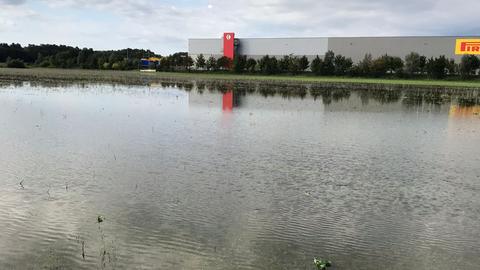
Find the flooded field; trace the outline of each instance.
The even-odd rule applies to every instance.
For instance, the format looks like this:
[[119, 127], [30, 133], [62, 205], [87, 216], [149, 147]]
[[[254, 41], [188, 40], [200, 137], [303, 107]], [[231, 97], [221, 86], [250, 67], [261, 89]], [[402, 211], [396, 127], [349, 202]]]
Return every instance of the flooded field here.
[[147, 86], [51, 84], [5, 83], [0, 86], [0, 238], [0, 269], [314, 269], [313, 258], [328, 258], [334, 263], [333, 269], [480, 269], [480, 95], [479, 91], [387, 90], [326, 90], [312, 86], [200, 83], [179, 84], [169, 83]]

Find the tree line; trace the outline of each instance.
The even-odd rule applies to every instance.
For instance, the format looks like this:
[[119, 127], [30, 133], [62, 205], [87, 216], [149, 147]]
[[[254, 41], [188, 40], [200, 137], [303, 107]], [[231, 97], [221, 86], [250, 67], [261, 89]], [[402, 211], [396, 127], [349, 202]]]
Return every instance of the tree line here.
[[413, 52], [402, 58], [394, 56], [384, 55], [374, 59], [371, 54], [367, 54], [360, 62], [354, 63], [351, 58], [329, 51], [322, 57], [317, 56], [310, 62], [306, 56], [287, 55], [278, 59], [273, 56], [266, 55], [257, 60], [241, 55], [236, 55], [233, 60], [226, 57], [216, 58], [212, 56], [207, 59], [201, 54], [194, 60], [185, 52], [179, 52], [168, 56], [162, 57], [149, 50], [137, 49], [130, 49], [99, 51], [87, 48], [45, 44], [39, 45], [30, 45], [23, 47], [19, 44], [12, 44], [0, 43], [0, 62], [5, 62], [7, 66], [20, 68], [26, 65], [41, 67], [130, 70], [138, 69], [142, 58], [157, 57], [161, 59], [157, 66], [153, 66], [159, 71], [188, 71], [192, 70], [215, 71], [230, 71], [236, 73], [257, 73], [269, 75], [278, 74], [289, 74], [312, 73], [319, 76], [340, 76], [383, 77], [389, 76], [402, 77], [427, 76], [441, 80], [449, 75], [459, 75], [463, 78], [477, 77], [480, 66], [480, 59], [474, 55], [467, 55], [463, 56], [460, 63], [455, 63], [453, 59], [442, 56], [428, 58]]
[[412, 52], [403, 59], [399, 57], [395, 56], [384, 55], [374, 59], [371, 54], [366, 54], [364, 58], [356, 64], [349, 58], [339, 54], [337, 55], [332, 51], [328, 51], [323, 58], [317, 56], [310, 62], [306, 56], [300, 56], [287, 55], [279, 59], [268, 55], [264, 56], [258, 60], [241, 55], [237, 55], [233, 60], [225, 57], [218, 58], [210, 57], [207, 60], [202, 54], [198, 55], [195, 61], [192, 60], [192, 65], [198, 70], [216, 71], [221, 70], [231, 70], [236, 73], [259, 73], [267, 75], [280, 74], [290, 74], [295, 75], [301, 73], [311, 72], [315, 75], [324, 76], [344, 76], [377, 77], [395, 76], [400, 78], [404, 77], [423, 76], [427, 76], [438, 79], [442, 79], [450, 75], [460, 75], [464, 78], [468, 78], [476, 76], [480, 67], [480, 59], [474, 55], [466, 55], [462, 57], [461, 62], [457, 64], [453, 59], [448, 59], [444, 56], [434, 57], [428, 58], [417, 53]]
[[33, 66], [42, 67], [69, 68], [98, 69], [130, 70], [139, 68], [139, 62], [141, 58], [150, 57], [161, 57], [150, 50], [136, 49], [129, 49], [100, 51], [89, 48], [81, 48], [62, 45], [52, 45], [48, 44], [36, 45], [30, 45], [23, 47], [19, 44], [10, 44], [0, 43], [0, 62], [4, 62], [10, 67], [25, 67], [25, 64]]

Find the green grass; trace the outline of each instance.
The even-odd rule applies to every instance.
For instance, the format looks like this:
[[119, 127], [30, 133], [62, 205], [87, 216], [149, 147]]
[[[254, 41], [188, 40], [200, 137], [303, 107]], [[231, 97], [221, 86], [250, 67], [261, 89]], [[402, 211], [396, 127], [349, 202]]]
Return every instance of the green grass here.
[[437, 87], [448, 88], [471, 88], [480, 89], [480, 80], [474, 80], [466, 81], [457, 79], [453, 80], [403, 79], [388, 79], [340, 77], [329, 77], [306, 75], [289, 76], [287, 75], [273, 75], [269, 76], [263, 75], [216, 73], [157, 72], [153, 73], [134, 71], [117, 71], [95, 70], [65, 69], [41, 68], [18, 69], [0, 68], [0, 80], [15, 80], [24, 81], [28, 80], [67, 81], [98, 82], [114, 82], [132, 84], [145, 84], [146, 81], [151, 82], [166, 80], [209, 80], [232, 81], [249, 81], [271, 83], [291, 83], [340, 84], [348, 86], [363, 85], [406, 86], [424, 88], [433, 88]]
[[[460, 87], [475, 88], [480, 88], [480, 80], [471, 81], [449, 80], [433, 80], [399, 79], [387, 79], [365, 78], [341, 77], [324, 77], [299, 75], [295, 76], [279, 75], [273, 75], [269, 76], [261, 75], [248, 75], [226, 74], [200, 74], [192, 75], [199, 78], [206, 79], [239, 80], [273, 81], [286, 82], [324, 83], [342, 83], [375, 84], [398, 85], [407, 85], [430, 86]], [[192, 76], [189, 74], [183, 74], [181, 75]]]

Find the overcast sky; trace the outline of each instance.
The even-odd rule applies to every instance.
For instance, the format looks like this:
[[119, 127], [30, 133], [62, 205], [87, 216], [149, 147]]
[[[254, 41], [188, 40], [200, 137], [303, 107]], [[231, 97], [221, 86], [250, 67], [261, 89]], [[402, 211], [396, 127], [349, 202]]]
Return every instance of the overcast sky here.
[[250, 0], [166, 0], [162, 1], [144, 0], [0, 0], [0, 42], [28, 44], [52, 43], [99, 49], [140, 48], [150, 49], [160, 54], [165, 54], [187, 50], [187, 39], [193, 37], [220, 37], [223, 32], [232, 31], [239, 37], [339, 36], [424, 35], [480, 35], [480, 0], [465, 0], [460, 2], [452, 0]]

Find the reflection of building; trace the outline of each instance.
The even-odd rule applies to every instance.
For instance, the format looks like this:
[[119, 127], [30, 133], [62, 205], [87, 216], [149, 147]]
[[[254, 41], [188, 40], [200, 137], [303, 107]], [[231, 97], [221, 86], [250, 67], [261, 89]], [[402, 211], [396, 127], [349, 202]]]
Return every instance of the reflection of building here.
[[230, 90], [223, 93], [221, 92], [214, 92], [206, 91], [201, 93], [193, 91], [189, 92], [189, 104], [192, 106], [202, 106], [209, 107], [217, 109], [221, 109], [224, 111], [231, 111], [235, 108], [240, 106], [242, 103], [242, 96], [234, 91]]
[[232, 111], [234, 107], [240, 107], [241, 105], [242, 96], [237, 92], [231, 90], [224, 93], [223, 92], [222, 101], [222, 110], [225, 111]]
[[305, 111], [324, 112], [324, 106], [320, 100], [315, 100], [312, 98], [307, 98], [303, 99], [299, 98], [286, 98], [279, 95], [265, 97], [259, 93], [252, 93], [246, 94], [243, 92], [233, 90], [222, 93], [218, 91], [213, 92], [209, 91], [204, 91], [200, 93], [196, 91], [192, 91], [188, 92], [189, 98], [189, 105], [195, 107], [204, 107], [216, 110], [222, 109], [225, 112], [231, 111], [237, 108], [250, 111], [259, 109], [263, 110], [278, 111], [292, 110], [295, 111], [300, 110]]
[[233, 98], [234, 94], [233, 91], [229, 91], [225, 93], [224, 92], [222, 99], [222, 110], [225, 111], [232, 111], [233, 109]]
[[466, 118], [473, 117], [477, 116], [480, 117], [480, 105], [472, 106], [466, 106], [452, 105], [450, 108], [449, 115], [450, 117], [459, 118]]
[[408, 54], [412, 52], [416, 52], [427, 57], [436, 57], [444, 55], [448, 58], [452, 58], [458, 62], [464, 54], [480, 54], [480, 37], [460, 37], [452, 36], [430, 37], [421, 36], [413, 37], [335, 37], [331, 38], [325, 37], [290, 38], [245, 38], [235, 39], [234, 33], [224, 33], [223, 38], [203, 39], [189, 39], [189, 54], [194, 60], [201, 53], [207, 58], [211, 56], [218, 57], [225, 56], [231, 58], [236, 53], [257, 59], [265, 55], [280, 57], [285, 55], [306, 56], [311, 60], [317, 55], [324, 56], [327, 51], [330, 50], [337, 54], [341, 54], [351, 58], [355, 63], [364, 58], [365, 54], [369, 53], [375, 58], [386, 54], [403, 58]]

